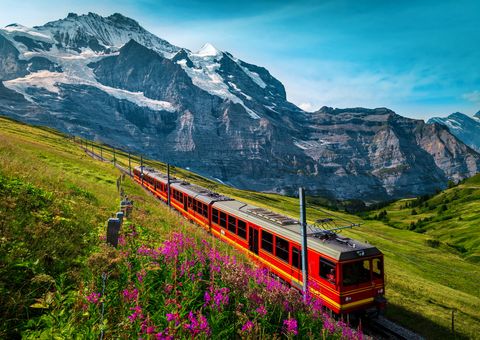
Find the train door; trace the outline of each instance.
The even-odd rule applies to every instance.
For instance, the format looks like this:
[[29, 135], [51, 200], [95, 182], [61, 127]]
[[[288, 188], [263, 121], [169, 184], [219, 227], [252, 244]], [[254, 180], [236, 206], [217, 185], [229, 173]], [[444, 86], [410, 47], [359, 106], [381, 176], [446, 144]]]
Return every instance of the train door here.
[[259, 239], [259, 232], [257, 228], [255, 227], [249, 226], [249, 250], [254, 253], [258, 255], [259, 247], [258, 249]]

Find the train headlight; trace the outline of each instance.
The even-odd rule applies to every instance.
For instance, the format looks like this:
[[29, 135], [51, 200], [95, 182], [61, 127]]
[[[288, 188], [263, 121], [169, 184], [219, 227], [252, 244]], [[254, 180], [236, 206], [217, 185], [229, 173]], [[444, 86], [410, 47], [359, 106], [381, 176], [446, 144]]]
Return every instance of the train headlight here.
[[383, 294], [384, 292], [383, 288], [379, 289], [377, 291], [378, 294]]
[[345, 298], [345, 302], [348, 302], [352, 300], [352, 298], [348, 296], [346, 297]]

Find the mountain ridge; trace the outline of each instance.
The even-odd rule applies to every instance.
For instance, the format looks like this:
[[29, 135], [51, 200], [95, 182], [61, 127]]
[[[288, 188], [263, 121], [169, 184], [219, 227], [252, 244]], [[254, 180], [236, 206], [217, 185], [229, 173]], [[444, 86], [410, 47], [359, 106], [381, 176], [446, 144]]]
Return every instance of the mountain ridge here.
[[31, 28], [16, 24], [0, 30], [0, 80], [0, 99], [13, 92], [23, 96], [24, 100], [0, 100], [0, 110], [11, 117], [36, 124], [46, 124], [66, 132], [98, 140], [195, 170], [201, 174], [241, 188], [288, 194], [294, 194], [299, 186], [307, 186], [310, 193], [340, 199], [381, 200], [427, 193], [445, 187], [449, 180], [459, 181], [476, 173], [480, 167], [480, 155], [468, 148], [446, 129], [400, 116], [387, 108], [349, 108], [343, 109], [323, 107], [313, 113], [307, 113], [288, 101], [284, 85], [265, 68], [245, 62], [208, 44], [196, 52], [175, 46], [143, 29], [135, 20], [116, 14], [106, 17], [90, 13], [86, 15], [69, 14], [66, 18]]
[[480, 153], [480, 111], [473, 116], [469, 116], [460, 112], [455, 112], [444, 118], [437, 117], [433, 117], [426, 122], [430, 124], [437, 123], [447, 127], [453, 135], [454, 135], [458, 138], [463, 142], [476, 151]]

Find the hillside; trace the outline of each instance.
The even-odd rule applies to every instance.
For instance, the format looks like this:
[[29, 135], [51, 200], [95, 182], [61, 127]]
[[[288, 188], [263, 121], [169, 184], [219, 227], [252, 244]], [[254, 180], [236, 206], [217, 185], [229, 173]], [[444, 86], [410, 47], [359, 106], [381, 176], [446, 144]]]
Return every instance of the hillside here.
[[[364, 225], [345, 234], [361, 240], [366, 240], [378, 247], [385, 255], [387, 282], [386, 294], [389, 301], [387, 316], [432, 339], [450, 337], [451, 310], [455, 308], [457, 338], [475, 338], [480, 332], [480, 292], [477, 282], [480, 272], [478, 265], [464, 260], [461, 255], [447, 246], [430, 247], [432, 236], [391, 227], [380, 221], [362, 220], [358, 217], [338, 212], [332, 212], [336, 218], [345, 218]], [[98, 162], [90, 158], [75, 144], [55, 132], [27, 126], [0, 118], [0, 173], [7, 178], [15, 177], [23, 183], [28, 183], [54, 197], [62, 207], [67, 203], [71, 208], [69, 215], [58, 215], [63, 218], [74, 216], [89, 229], [101, 234], [106, 219], [117, 206], [115, 181], [119, 174], [111, 164]], [[144, 242], [167, 240], [170, 232], [179, 228], [200, 239], [206, 236], [203, 232], [181, 220], [127, 179], [125, 189], [135, 198], [137, 209], [137, 222], [149, 230]], [[298, 203], [296, 199], [273, 194], [266, 194], [236, 190], [202, 178], [187, 171], [175, 168], [174, 175], [203, 185], [242, 200], [247, 200], [254, 204], [264, 206], [297, 217]], [[98, 251], [98, 240], [86, 237], [88, 232], [79, 234], [69, 233], [68, 237], [56, 234], [56, 240], [70, 240], [75, 245], [81, 236], [86, 252], [78, 255], [75, 266], [69, 268], [70, 277], [77, 278], [65, 285], [68, 292], [79, 283], [91, 277], [82, 275], [85, 270], [85, 259], [90, 252]], [[307, 212], [310, 221], [326, 216], [323, 208], [310, 203]], [[65, 332], [80, 331], [73, 319], [63, 319]], [[123, 165], [128, 165], [127, 155], [115, 150], [116, 161]], [[51, 308], [52, 317], [62, 317], [61, 312], [67, 305]], [[237, 254], [223, 243], [215, 242], [216, 247], [229, 254]], [[104, 146], [102, 152], [105, 158], [113, 158], [112, 150]], [[45, 325], [45, 320], [28, 326], [41, 330]], [[150, 165], [162, 168], [164, 164], [148, 161]], [[70, 294], [64, 294], [68, 301], [77, 301]], [[83, 324], [88, 329], [96, 329], [93, 324]], [[30, 302], [43, 296], [29, 296]], [[138, 158], [134, 157], [132, 165], [138, 165]], [[98, 152], [99, 144], [93, 144], [94, 150]], [[57, 282], [54, 286], [60, 291], [61, 285]], [[24, 248], [24, 243], [17, 243], [20, 249]], [[43, 292], [51, 290], [51, 286], [47, 286]], [[22, 325], [11, 320], [9, 324]], [[45, 242], [53, 240], [49, 236]]]
[[457, 252], [468, 261], [480, 264], [480, 173], [473, 177], [463, 181], [458, 185], [454, 186], [435, 195], [425, 196], [414, 199], [406, 199], [400, 200], [383, 208], [366, 214], [370, 218], [380, 218], [386, 223], [396, 228], [415, 231], [429, 237], [428, 243], [432, 246], [438, 247], [443, 246], [449, 247], [450, 251]]
[[0, 337], [9, 339], [70, 338], [94, 339], [103, 334], [107, 338], [176, 338], [199, 337], [233, 338], [237, 336], [272, 337], [300, 335], [319, 338], [337, 338], [343, 333], [354, 339], [359, 337], [356, 331], [322, 313], [317, 302], [310, 300], [306, 305], [297, 292], [281, 284], [262, 270], [254, 269], [246, 258], [225, 244], [207, 235], [205, 231], [183, 220], [128, 179], [122, 182], [122, 187], [134, 201], [134, 216], [123, 224], [118, 251], [104, 245], [106, 219], [118, 210], [119, 196], [116, 183], [121, 173], [111, 164], [93, 160], [70, 139], [52, 130], [35, 128], [0, 118], [0, 211], [2, 239], [0, 246]]
[[106, 17], [91, 13], [80, 15], [71, 13], [65, 18], [30, 28], [15, 23], [0, 30], [0, 110], [10, 117], [33, 124], [47, 125], [61, 131], [108, 144], [191, 169], [204, 176], [242, 189], [289, 194], [295, 193], [299, 185], [309, 187], [312, 194], [329, 198], [374, 201], [415, 196], [445, 188], [449, 180], [457, 181], [475, 174], [480, 168], [480, 155], [465, 145], [443, 126], [403, 117], [386, 108], [371, 109], [354, 107], [342, 109], [323, 107], [314, 112], [306, 112], [288, 101], [284, 85], [265, 68], [242, 61], [230, 53], [207, 44], [197, 52], [173, 45], [147, 31], [134, 20], [117, 13]]

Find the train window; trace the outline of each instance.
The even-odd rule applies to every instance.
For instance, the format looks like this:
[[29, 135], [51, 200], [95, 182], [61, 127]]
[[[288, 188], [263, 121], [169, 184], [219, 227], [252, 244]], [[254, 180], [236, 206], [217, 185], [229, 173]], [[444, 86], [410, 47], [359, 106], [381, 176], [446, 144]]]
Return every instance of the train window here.
[[174, 190], [174, 197], [178, 202], [183, 203], [183, 194], [180, 192], [176, 190]]
[[261, 245], [262, 249], [263, 249], [268, 252], [273, 253], [273, 235], [263, 230], [262, 231], [262, 238]]
[[232, 217], [233, 216], [228, 216], [228, 230], [232, 232], [232, 233], [236, 233], [236, 218]]
[[204, 204], [203, 205], [203, 216], [206, 218], [208, 218], [208, 205]]
[[238, 222], [238, 228], [237, 233], [238, 231], [238, 236], [244, 239], [246, 239], [247, 232], [246, 231], [246, 222], [243, 221], [239, 219]]
[[277, 236], [276, 239], [276, 250], [275, 252], [277, 257], [281, 259], [286, 262], [289, 262], [289, 242]]
[[382, 277], [382, 266], [383, 268], [382, 262], [380, 258], [374, 258], [372, 261], [372, 272], [375, 280], [376, 279], [381, 279]]
[[320, 277], [332, 283], [336, 283], [336, 275], [335, 264], [332, 262], [326, 259], [322, 258], [320, 258]]
[[343, 285], [346, 286], [362, 284], [370, 281], [370, 265], [369, 260], [360, 261], [344, 264], [343, 267]]
[[292, 247], [292, 266], [301, 270], [302, 269], [301, 254], [300, 250], [296, 247]]
[[227, 224], [227, 216], [224, 212], [220, 212], [220, 226], [224, 228], [226, 228]]
[[212, 208], [212, 222], [218, 224], [218, 210], [214, 208]]

